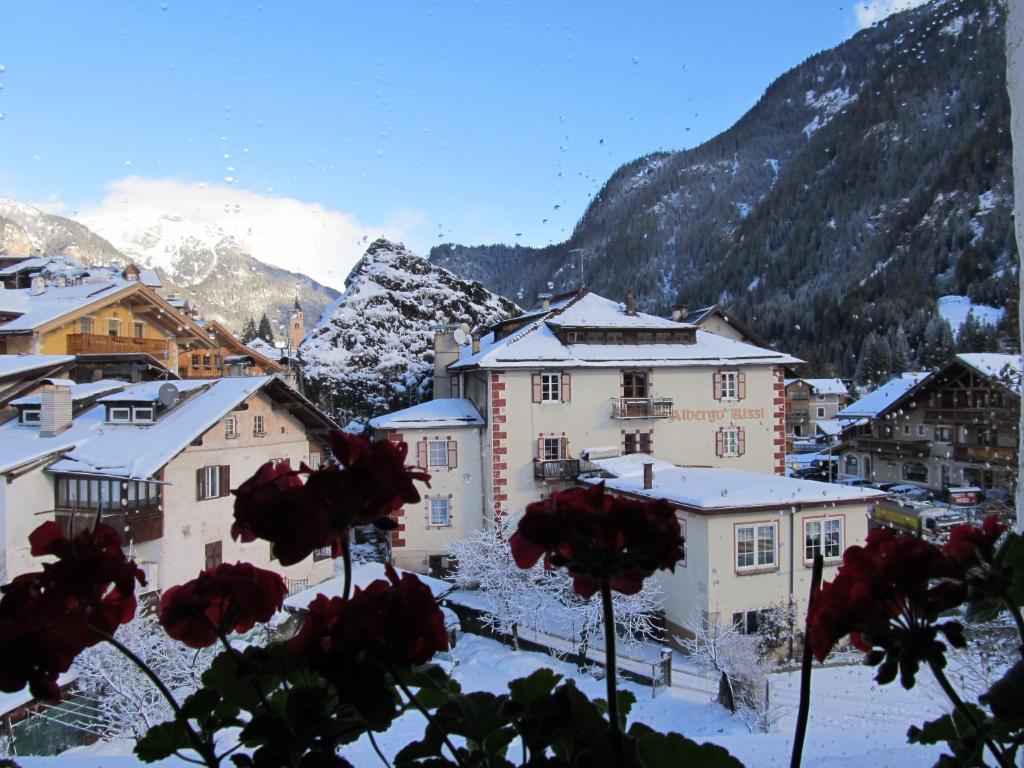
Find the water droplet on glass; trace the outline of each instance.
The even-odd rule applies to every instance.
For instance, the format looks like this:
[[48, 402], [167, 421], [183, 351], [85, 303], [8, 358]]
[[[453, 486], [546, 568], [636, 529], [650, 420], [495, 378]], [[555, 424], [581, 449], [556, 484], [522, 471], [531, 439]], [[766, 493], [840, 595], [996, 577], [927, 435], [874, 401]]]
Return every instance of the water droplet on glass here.
[[5, 113], [1, 112], [0, 113], [0, 120], [4, 119], [5, 115]]
[[2, 64], [0, 64], [0, 72], [5, 72], [6, 70], [6, 66]]
[[162, 3], [160, 7], [161, 11], [167, 11], [169, 7], [167, 3]]

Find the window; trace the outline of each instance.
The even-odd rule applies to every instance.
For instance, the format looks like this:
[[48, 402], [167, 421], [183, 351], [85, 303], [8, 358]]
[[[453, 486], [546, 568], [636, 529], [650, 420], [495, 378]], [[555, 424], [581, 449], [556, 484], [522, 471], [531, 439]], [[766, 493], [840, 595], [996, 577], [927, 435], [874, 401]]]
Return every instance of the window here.
[[543, 373], [541, 376], [541, 402], [561, 402], [560, 392], [561, 382], [561, 374], [557, 373]]
[[799, 437], [803, 436], [802, 435], [802, 426], [800, 425], [794, 425], [793, 428], [793, 432], [794, 436]]
[[118, 336], [120, 331], [120, 319], [110, 318], [107, 321], [107, 335], [113, 337]]
[[318, 451], [310, 451], [308, 461], [308, 465], [310, 469], [315, 470], [320, 469], [322, 460], [321, 457], [321, 453]]
[[93, 334], [93, 319], [87, 317], [79, 319], [79, 327], [80, 333], [85, 334]]
[[926, 437], [927, 433], [926, 426], [922, 424], [917, 425], [917, 437]]
[[716, 455], [720, 457], [737, 457], [742, 456], [745, 452], [745, 430], [741, 427], [721, 427], [716, 434]]
[[854, 455], [847, 455], [845, 458], [845, 474], [853, 476], [857, 476], [859, 473], [859, 465], [860, 463], [858, 457]]
[[205, 569], [209, 570], [218, 566], [222, 563], [222, 541], [218, 541], [205, 544]]
[[191, 354], [191, 363], [192, 367], [199, 367], [200, 363], [200, 355], [196, 354]]
[[911, 425], [909, 424], [904, 424], [903, 427], [903, 434], [908, 437], [911, 433]]
[[429, 506], [429, 525], [432, 527], [445, 527], [451, 525], [451, 518], [450, 511], [451, 501], [449, 497], [436, 498], [428, 498]]
[[238, 437], [237, 424], [237, 420], [235, 416], [231, 415], [226, 417], [224, 420], [224, 435], [226, 439], [235, 439]]
[[257, 415], [259, 414], [253, 416], [253, 432], [254, 436], [259, 437], [265, 436], [264, 419], [263, 415]]
[[273, 468], [281, 464], [291, 467], [290, 460], [287, 456], [282, 458], [273, 458], [269, 460], [269, 462]]
[[133, 422], [152, 422], [154, 419], [154, 408], [150, 406], [141, 407], [137, 406], [132, 409]]
[[950, 443], [953, 439], [953, 431], [952, 427], [944, 426], [935, 427], [935, 439], [937, 442]]
[[758, 633], [761, 622], [760, 621], [761, 611], [745, 611], [733, 613], [732, 618], [733, 629], [741, 634], [748, 635], [754, 635]]
[[134, 324], [134, 338], [140, 339], [144, 338], [145, 334], [145, 326], [143, 322], [136, 321]]
[[229, 495], [230, 477], [230, 467], [226, 465], [212, 465], [197, 469], [197, 500], [205, 500], [223, 497]]
[[316, 562], [329, 559], [333, 559], [333, 550], [331, 546], [323, 546], [325, 547], [320, 547], [313, 550], [313, 561]]
[[434, 440], [428, 442], [428, 467], [448, 467], [448, 440]]
[[941, 485], [943, 489], [948, 488], [951, 484], [951, 475], [950, 466], [943, 464], [940, 468]]
[[825, 418], [826, 413], [826, 409], [823, 407], [817, 407], [816, 410], [817, 418], [821, 419]]
[[736, 526], [736, 566], [738, 570], [750, 569], [773, 568], [776, 562], [776, 528], [774, 523]]
[[805, 562], [811, 562], [816, 554], [820, 553], [826, 561], [840, 558], [842, 553], [843, 523], [842, 517], [822, 520], [805, 520], [804, 525], [805, 548], [804, 557]]
[[713, 394], [715, 399], [720, 400], [741, 400], [745, 398], [745, 373], [734, 371], [718, 371], [713, 376]]
[[928, 470], [927, 466], [920, 462], [908, 462], [903, 464], [902, 473], [903, 480], [926, 483], [928, 480]]
[[108, 421], [118, 423], [130, 423], [132, 419], [130, 407], [110, 407], [108, 414], [109, 414]]
[[559, 460], [566, 458], [563, 453], [564, 439], [557, 437], [542, 438], [541, 444], [542, 452], [541, 458], [546, 461]]
[[623, 454], [626, 455], [638, 453], [651, 454], [652, 452], [653, 436], [652, 432], [641, 432], [627, 433], [623, 435]]
[[648, 398], [648, 378], [645, 373], [625, 371], [622, 375], [622, 383], [623, 397], [628, 398]]
[[25, 424], [38, 424], [41, 419], [41, 409], [29, 408], [23, 408], [20, 412], [20, 423]]

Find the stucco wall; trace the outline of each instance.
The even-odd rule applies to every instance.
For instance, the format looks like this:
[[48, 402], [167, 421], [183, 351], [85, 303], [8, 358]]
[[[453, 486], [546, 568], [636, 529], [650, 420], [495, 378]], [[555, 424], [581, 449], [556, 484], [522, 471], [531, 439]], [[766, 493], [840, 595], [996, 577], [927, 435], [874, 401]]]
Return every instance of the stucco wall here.
[[[0, 572], [0, 583], [5, 583], [18, 575], [39, 568], [39, 561], [30, 554], [28, 536], [37, 527], [45, 521], [54, 519], [53, 512], [55, 500], [52, 481], [39, 468], [14, 479], [10, 484], [0, 479], [4, 505], [0, 513], [4, 519], [0, 527], [6, 554], [6, 574]], [[31, 427], [25, 427], [27, 433], [35, 430]]]

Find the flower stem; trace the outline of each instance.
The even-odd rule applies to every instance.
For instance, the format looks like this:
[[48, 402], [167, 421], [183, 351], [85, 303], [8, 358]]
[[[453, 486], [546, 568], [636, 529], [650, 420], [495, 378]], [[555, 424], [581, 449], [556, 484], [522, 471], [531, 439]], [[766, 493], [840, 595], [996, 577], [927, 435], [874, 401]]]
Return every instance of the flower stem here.
[[[967, 706], [953, 687], [937, 662], [929, 658], [929, 666], [936, 680], [955, 708], [973, 729], [977, 733], [981, 734], [981, 726], [974, 714]], [[996, 742], [989, 736], [985, 736], [984, 740], [1001, 768], [1013, 768], [1013, 763], [1008, 760]]]
[[454, 760], [461, 768], [465, 768], [463, 763], [458, 754], [447, 733], [441, 728], [423, 705], [419, 701], [408, 687], [401, 679], [396, 670], [389, 663], [385, 667], [394, 680], [396, 684], [409, 700], [412, 705], [424, 716], [430, 726], [436, 730], [451, 753]]
[[195, 731], [192, 726], [182, 714], [180, 706], [162, 680], [154, 673], [152, 669], [133, 652], [113, 636], [94, 627], [90, 626], [90, 630], [114, 647], [140, 670], [155, 686], [171, 707], [176, 719], [185, 727], [193, 748], [203, 759], [204, 763], [211, 768], [216, 768], [221, 763], [211, 744], [206, 743]]
[[813, 655], [811, 643], [811, 630], [809, 618], [811, 614], [822, 577], [823, 567], [823, 556], [818, 552], [814, 557], [812, 571], [810, 592], [807, 611], [808, 619], [805, 624], [804, 644], [801, 669], [799, 702], [793, 746], [791, 757], [790, 768], [799, 768], [801, 763], [810, 706], [810, 691]]
[[341, 543], [344, 571], [344, 580], [342, 598], [347, 601], [350, 598], [352, 585], [352, 565], [349, 538], [349, 532], [346, 528], [341, 535]]
[[387, 768], [393, 768], [383, 753], [376, 740], [373, 731], [368, 729], [367, 731], [367, 735], [375, 752], [379, 758]]
[[617, 669], [616, 664], [615, 628], [611, 589], [607, 579], [601, 581], [601, 592], [605, 629], [606, 680], [609, 718], [610, 722], [614, 755], [614, 763], [617, 767], [622, 765], [622, 735], [620, 729], [616, 684]]

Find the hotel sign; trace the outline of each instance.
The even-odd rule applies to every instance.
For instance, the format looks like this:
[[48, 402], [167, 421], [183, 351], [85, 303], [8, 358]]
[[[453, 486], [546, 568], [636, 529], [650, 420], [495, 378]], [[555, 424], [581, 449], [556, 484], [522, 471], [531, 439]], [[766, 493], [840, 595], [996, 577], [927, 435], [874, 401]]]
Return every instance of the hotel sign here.
[[736, 407], [735, 408], [689, 409], [674, 409], [669, 420], [674, 422], [679, 421], [718, 422], [729, 421], [763, 420], [765, 416], [765, 408]]

